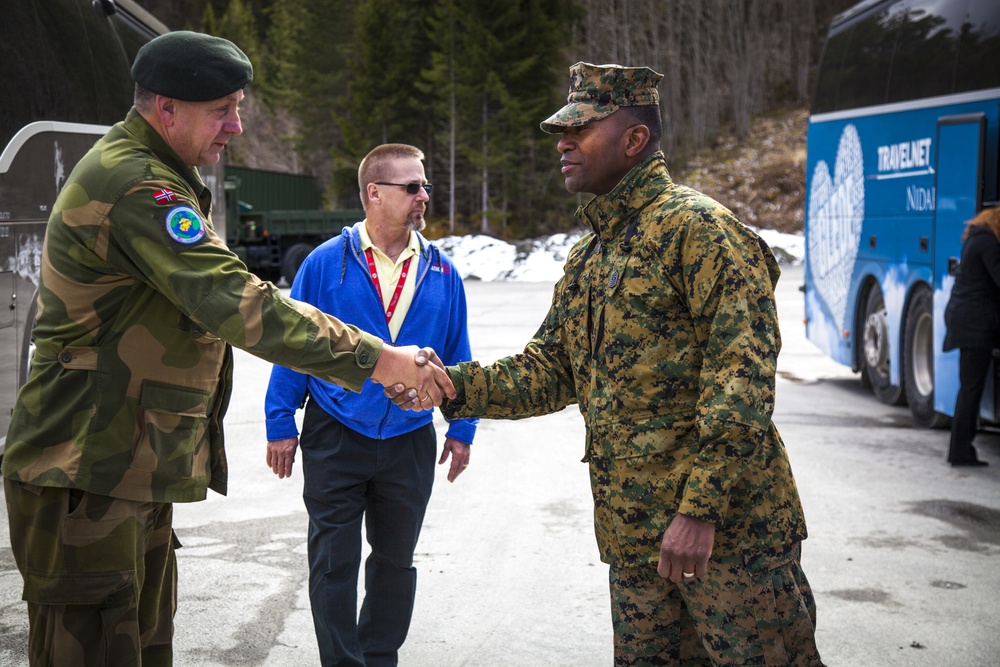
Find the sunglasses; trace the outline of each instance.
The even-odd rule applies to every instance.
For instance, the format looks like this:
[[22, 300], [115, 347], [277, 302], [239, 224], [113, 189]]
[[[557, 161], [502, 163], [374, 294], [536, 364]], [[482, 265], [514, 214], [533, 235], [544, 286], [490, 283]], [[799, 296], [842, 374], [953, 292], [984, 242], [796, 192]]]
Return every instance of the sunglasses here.
[[429, 183], [424, 184], [416, 183], [410, 183], [404, 184], [384, 182], [375, 182], [376, 185], [382, 185], [402, 187], [405, 188], [408, 195], [417, 195], [421, 188], [430, 196], [433, 190], [433, 185]]

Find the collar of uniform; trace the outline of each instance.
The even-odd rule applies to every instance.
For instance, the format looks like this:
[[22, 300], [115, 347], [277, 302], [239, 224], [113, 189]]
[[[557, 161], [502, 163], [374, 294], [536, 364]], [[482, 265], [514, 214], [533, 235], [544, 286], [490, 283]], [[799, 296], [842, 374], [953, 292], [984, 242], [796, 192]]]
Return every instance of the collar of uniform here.
[[202, 179], [197, 169], [185, 165], [179, 157], [169, 146], [163, 138], [133, 107], [128, 113], [122, 124], [127, 132], [134, 136], [143, 144], [153, 150], [157, 157], [171, 169], [180, 175], [191, 187], [198, 197], [204, 211], [209, 209], [206, 204], [211, 202], [211, 192]]
[[665, 158], [662, 152], [657, 151], [638, 163], [619, 183], [614, 189], [605, 195], [596, 197], [578, 210], [577, 215], [592, 228], [602, 242], [606, 243], [623, 233], [628, 224], [637, 212], [644, 208], [653, 198], [672, 183], [666, 165]]

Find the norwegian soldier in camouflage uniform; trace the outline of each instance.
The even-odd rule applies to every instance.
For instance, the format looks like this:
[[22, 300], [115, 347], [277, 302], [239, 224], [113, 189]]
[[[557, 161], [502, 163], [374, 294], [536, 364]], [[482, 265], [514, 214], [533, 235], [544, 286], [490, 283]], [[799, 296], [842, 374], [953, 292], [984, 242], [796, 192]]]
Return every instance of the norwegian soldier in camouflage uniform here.
[[226, 40], [183, 31], [158, 37], [141, 48], [132, 71], [137, 84], [134, 108], [77, 165], [56, 202], [47, 229], [40, 280], [34, 356], [29, 378], [19, 395], [9, 429], [2, 469], [14, 558], [23, 577], [30, 622], [30, 665], [169, 665], [176, 600], [176, 540], [171, 527], [172, 503], [204, 500], [208, 487], [224, 495], [228, 477], [221, 425], [231, 391], [232, 346], [357, 391], [366, 380], [403, 382], [434, 402], [455, 391], [443, 370], [431, 377], [413, 363], [417, 348], [397, 349], [310, 306], [283, 298], [277, 289], [253, 276], [215, 233], [210, 218], [210, 194], [195, 167], [215, 164], [229, 138], [242, 132], [238, 109], [253, 67], [239, 48]]
[[[572, 67], [568, 104], [540, 125], [546, 132], [562, 134], [558, 144], [567, 190], [598, 195], [576, 213], [593, 230], [572, 249], [545, 321], [523, 352], [486, 366], [473, 362], [448, 368], [460, 397], [443, 408], [448, 417], [518, 418], [546, 414], [577, 402], [588, 426], [584, 461], [589, 462], [598, 543], [603, 561], [609, 563], [616, 665], [821, 666], [814, 638], [815, 602], [798, 560], [807, 529], [786, 452], [771, 419], [780, 339], [773, 290], [780, 271], [768, 246], [727, 209], [701, 193], [672, 182], [658, 144], [662, 133], [656, 85], [662, 76], [649, 69], [578, 63]], [[395, 399], [415, 401], [412, 391]]]

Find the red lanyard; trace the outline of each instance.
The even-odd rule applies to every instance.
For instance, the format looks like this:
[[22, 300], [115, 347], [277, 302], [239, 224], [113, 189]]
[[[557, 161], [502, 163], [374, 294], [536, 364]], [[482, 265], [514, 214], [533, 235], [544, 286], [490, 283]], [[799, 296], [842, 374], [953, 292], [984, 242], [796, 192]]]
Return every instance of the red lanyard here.
[[[403, 264], [400, 277], [385, 314], [387, 323], [391, 320], [403, 289], [407, 276], [412, 257], [408, 257]], [[372, 251], [369, 247], [365, 252], [370, 274], [380, 299], [384, 307], [384, 302], [377, 271]]]

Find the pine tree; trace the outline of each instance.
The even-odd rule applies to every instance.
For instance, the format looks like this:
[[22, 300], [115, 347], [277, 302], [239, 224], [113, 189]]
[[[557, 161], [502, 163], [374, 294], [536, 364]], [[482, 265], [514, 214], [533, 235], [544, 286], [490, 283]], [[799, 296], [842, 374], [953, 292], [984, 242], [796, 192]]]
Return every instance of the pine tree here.
[[430, 150], [423, 145], [428, 132], [427, 98], [414, 84], [420, 73], [430, 62], [429, 42], [423, 28], [422, 18], [429, 4], [427, 0], [401, 3], [390, 0], [359, 0], [354, 15], [355, 30], [346, 54], [350, 75], [348, 94], [338, 107], [338, 122], [344, 140], [336, 153], [346, 165], [355, 164], [376, 145], [392, 142], [407, 143], [421, 147], [427, 154]]
[[[342, 140], [337, 117], [338, 101], [347, 95], [347, 66], [345, 52], [353, 33], [352, 8], [354, 3], [347, 0], [316, 0], [306, 3], [295, 0], [275, 0], [269, 12], [276, 30], [268, 31], [265, 43], [266, 60], [274, 65], [271, 104], [285, 108], [297, 119], [300, 127], [293, 141], [302, 158], [301, 170], [312, 173], [328, 186], [328, 193], [340, 192], [336, 182], [344, 179], [343, 169], [334, 161], [332, 151]], [[331, 194], [331, 205], [344, 208], [357, 207], [356, 201], [341, 200]]]
[[261, 54], [262, 50], [257, 28], [257, 21], [248, 4], [242, 0], [230, 0], [224, 12], [210, 29], [212, 34], [226, 38], [235, 43], [247, 56], [254, 67], [254, 84], [265, 78], [263, 70]]
[[428, 96], [428, 107], [432, 122], [438, 129], [435, 145], [447, 146], [447, 153], [437, 152], [430, 164], [440, 163], [447, 174], [448, 202], [448, 233], [455, 234], [458, 215], [459, 180], [458, 175], [462, 168], [458, 148], [459, 122], [458, 112], [460, 97], [465, 98], [467, 94], [457, 75], [461, 55], [460, 37], [464, 17], [458, 0], [437, 0], [426, 18], [426, 31], [431, 41], [430, 66], [421, 73], [421, 77], [415, 84], [419, 90]]
[[545, 109], [555, 109], [556, 72], [565, 71], [557, 54], [566, 37], [565, 19], [570, 4], [551, 0], [439, 0], [428, 22], [434, 51], [432, 66], [422, 74], [422, 88], [434, 96], [433, 107], [441, 121], [442, 141], [449, 145], [450, 230], [463, 210], [465, 217], [477, 219], [480, 232], [495, 233], [511, 220], [526, 222], [533, 217], [522, 205], [533, 200], [539, 182], [552, 182], [535, 171], [536, 144], [545, 137], [537, 128]]

